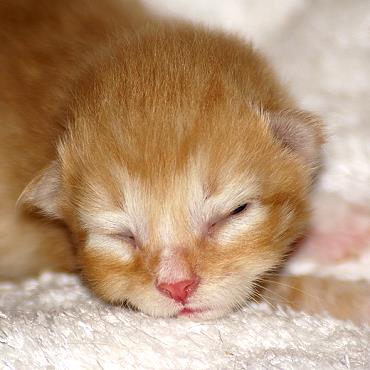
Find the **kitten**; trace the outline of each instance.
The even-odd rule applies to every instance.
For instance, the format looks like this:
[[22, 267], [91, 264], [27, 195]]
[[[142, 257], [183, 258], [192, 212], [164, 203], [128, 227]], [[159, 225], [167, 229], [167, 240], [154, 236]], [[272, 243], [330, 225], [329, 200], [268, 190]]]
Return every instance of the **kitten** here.
[[2, 68], [0, 79], [0, 172], [1, 178], [0, 277], [17, 277], [46, 269], [67, 270], [80, 269], [83, 278], [98, 296], [112, 303], [124, 302], [150, 315], [163, 317], [191, 315], [201, 318], [215, 318], [230, 312], [248, 298], [261, 275], [279, 265], [288, 251], [291, 243], [304, 233], [309, 213], [308, 197], [315, 172], [318, 166], [322, 134], [321, 122], [314, 116], [299, 109], [279, 82], [263, 57], [249, 45], [234, 37], [187, 24], [157, 20], [144, 13], [134, 2], [8, 0], [0, 3], [0, 64]]

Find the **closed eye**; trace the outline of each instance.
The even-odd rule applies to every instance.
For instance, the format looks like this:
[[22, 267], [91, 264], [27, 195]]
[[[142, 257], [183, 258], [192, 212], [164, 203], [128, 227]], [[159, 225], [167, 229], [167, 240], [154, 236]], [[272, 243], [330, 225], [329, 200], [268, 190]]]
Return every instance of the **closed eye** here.
[[225, 216], [222, 217], [211, 223], [209, 227], [209, 231], [213, 229], [213, 228], [221, 223], [225, 222], [229, 218], [238, 215], [242, 213], [250, 207], [251, 203], [246, 203], [242, 204], [236, 208], [231, 212]]
[[229, 216], [233, 216], [241, 213], [247, 209], [249, 205], [249, 203], [244, 203], [246, 204], [243, 204], [234, 209], [229, 215]]
[[118, 239], [130, 244], [136, 248], [137, 246], [137, 242], [135, 237], [131, 232], [127, 232], [125, 231], [123, 232], [119, 232], [110, 234], [110, 236], [116, 239]]

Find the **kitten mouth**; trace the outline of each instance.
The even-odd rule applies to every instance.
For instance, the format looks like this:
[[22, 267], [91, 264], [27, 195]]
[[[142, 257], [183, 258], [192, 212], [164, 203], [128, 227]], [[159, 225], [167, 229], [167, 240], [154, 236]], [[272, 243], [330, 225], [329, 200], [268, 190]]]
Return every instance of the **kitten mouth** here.
[[184, 307], [178, 314], [178, 316], [187, 316], [196, 314], [201, 313], [203, 313], [210, 310], [206, 309], [196, 308]]

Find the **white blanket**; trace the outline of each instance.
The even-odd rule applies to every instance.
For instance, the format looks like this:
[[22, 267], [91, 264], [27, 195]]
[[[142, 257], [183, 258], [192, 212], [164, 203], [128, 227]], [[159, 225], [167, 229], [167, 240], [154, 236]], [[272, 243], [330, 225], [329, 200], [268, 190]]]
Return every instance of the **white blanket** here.
[[[29, 280], [19, 284], [0, 283], [0, 369], [265, 369], [370, 369], [370, 327], [359, 327], [327, 317], [315, 317], [289, 311], [273, 311], [266, 305], [254, 305], [216, 322], [194, 322], [187, 319], [158, 320], [117, 307], [112, 307], [96, 301], [74, 276], [46, 273], [36, 280]], [[230, 30], [252, 40], [270, 56], [276, 68], [304, 106], [321, 114], [327, 123], [331, 136], [325, 152], [327, 167], [319, 187], [321, 194], [334, 194], [341, 199], [360, 204], [370, 204], [370, 122], [370, 2], [366, 0], [331, 0], [321, 1], [299, 0], [144, 0], [149, 4], [162, 12], [193, 19]], [[370, 277], [369, 258], [350, 262], [344, 270], [331, 267], [327, 272], [349, 278]], [[307, 263], [305, 273], [315, 271], [313, 265], [307, 270]]]
[[30, 280], [19, 285], [2, 283], [0, 290], [0, 368], [21, 370], [40, 369], [54, 370], [99, 369], [247, 369], [370, 369], [370, 329], [328, 318], [319, 318], [291, 312], [275, 311], [264, 305], [254, 305], [223, 319], [212, 322], [196, 322], [185, 319], [153, 319], [140, 313], [130, 312], [119, 307], [111, 307], [97, 301], [80, 284], [77, 278], [66, 275], [45, 274], [37, 280]]

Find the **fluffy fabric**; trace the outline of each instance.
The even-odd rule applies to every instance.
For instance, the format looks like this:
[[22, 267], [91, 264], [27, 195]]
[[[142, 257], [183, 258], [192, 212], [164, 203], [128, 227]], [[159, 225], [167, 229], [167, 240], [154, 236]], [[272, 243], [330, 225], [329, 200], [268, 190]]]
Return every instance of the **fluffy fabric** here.
[[254, 305], [223, 319], [212, 322], [196, 322], [185, 319], [155, 320], [142, 314], [103, 304], [91, 297], [88, 291], [81, 286], [77, 278], [66, 275], [45, 274], [37, 280], [30, 280], [20, 284], [2, 284], [0, 289], [0, 368], [21, 370], [38, 369], [184, 369], [262, 369], [270, 368], [282, 369], [368, 369], [370, 365], [370, 329], [328, 318], [319, 318], [291, 312], [273, 311], [266, 305]]
[[[216, 322], [195, 322], [185, 319], [157, 320], [117, 307], [111, 307], [92, 298], [76, 277], [57, 274], [44, 274], [38, 279], [17, 284], [0, 283], [0, 369], [154, 369], [260, 369], [273, 368], [298, 369], [370, 369], [370, 330], [368, 326], [359, 327], [327, 317], [315, 317], [289, 311], [274, 311], [265, 305], [254, 305]], [[369, 71], [370, 49], [370, 3], [366, 0], [328, 0], [324, 2], [314, 2], [306, 0], [232, 0], [226, 1], [196, 0], [146, 0], [146, 3], [163, 13], [194, 19], [211, 25], [228, 29], [252, 40], [270, 56], [278, 70], [304, 107], [319, 113], [328, 124], [329, 139], [325, 151], [326, 166], [315, 200], [316, 208], [314, 222], [319, 238], [307, 248], [313, 253], [302, 253], [292, 264], [289, 270], [296, 272], [330, 274], [344, 278], [370, 278], [368, 246], [369, 229], [370, 179], [370, 105], [370, 75]], [[327, 263], [327, 269], [314, 262], [315, 249], [312, 245], [328, 245], [321, 236], [330, 237], [337, 234], [339, 224], [343, 228], [352, 230], [353, 211], [359, 219], [362, 240], [346, 235], [335, 242], [332, 251], [344, 240], [350, 256], [345, 262]]]

